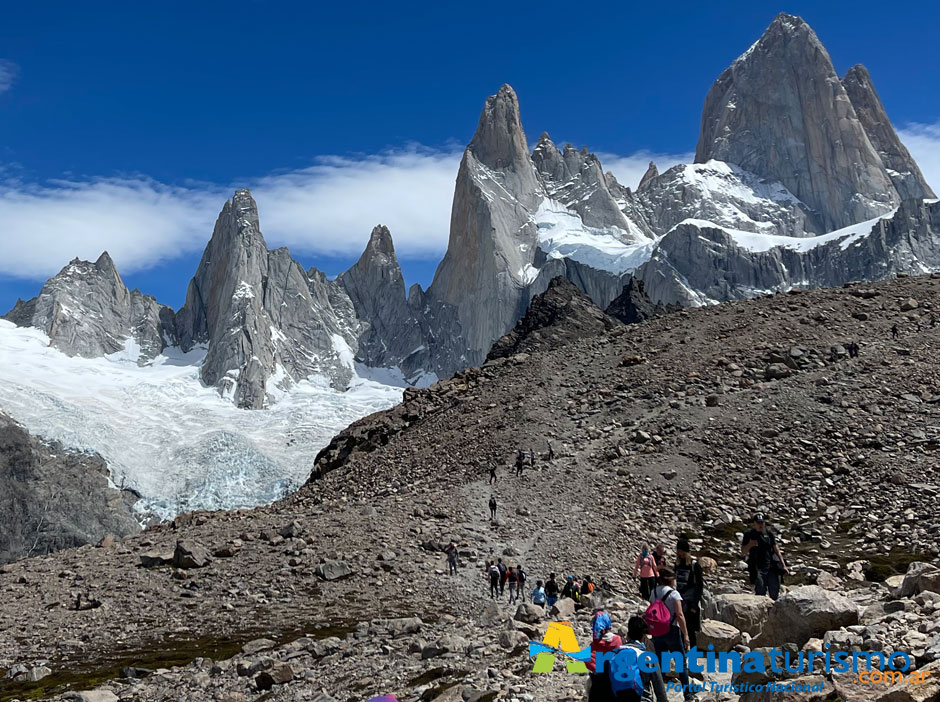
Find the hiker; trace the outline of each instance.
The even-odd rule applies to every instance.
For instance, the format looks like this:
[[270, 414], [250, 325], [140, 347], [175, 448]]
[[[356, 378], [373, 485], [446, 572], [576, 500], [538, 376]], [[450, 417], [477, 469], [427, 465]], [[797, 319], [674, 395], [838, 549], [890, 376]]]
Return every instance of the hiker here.
[[529, 453], [530, 464], [533, 468], [535, 465], [535, 461], [536, 459], [534, 451], [531, 447], [529, 451]]
[[490, 594], [491, 599], [495, 599], [500, 596], [499, 588], [500, 572], [498, 566], [489, 560], [487, 570], [489, 578]]
[[576, 582], [575, 582], [573, 574], [569, 574], [563, 587], [561, 593], [561, 598], [567, 598], [574, 599], [574, 594], [578, 589]]
[[497, 482], [497, 477], [496, 468], [495, 464], [490, 466], [490, 470], [489, 483], [491, 485]]
[[644, 600], [649, 600], [652, 591], [656, 584], [656, 579], [658, 576], [658, 567], [655, 558], [649, 551], [645, 544], [636, 560], [633, 576], [635, 580], [639, 575], [640, 581], [640, 593]]
[[531, 593], [532, 603], [541, 607], [544, 609], [546, 605], [546, 591], [541, 580], [537, 580], [536, 584]]
[[663, 543], [657, 543], [655, 547], [654, 556], [657, 568], [661, 568], [666, 565], [666, 560], [665, 547]]
[[930, 319], [930, 324], [931, 328], [935, 328], [937, 324], [937, 318], [936, 314], [931, 314]]
[[547, 599], [547, 605], [550, 607], [554, 605], [559, 599], [559, 587], [556, 578], [556, 574], [552, 572], [544, 588]]
[[506, 578], [509, 588], [509, 604], [515, 603], [517, 599], [518, 587], [519, 584], [518, 579], [518, 575], [513, 566], [509, 566]]
[[516, 472], [517, 476], [521, 476], [523, 474], [524, 464], [524, 452], [520, 449], [517, 453], [515, 464]]
[[500, 596], [504, 595], [506, 583], [508, 576], [508, 570], [506, 565], [500, 557], [497, 563], [497, 567], [499, 572], [499, 576]]
[[859, 346], [855, 341], [849, 342], [846, 346], [847, 351], [850, 358], [854, 358], [858, 357], [859, 351]]
[[[675, 572], [664, 566], [659, 569], [658, 584], [651, 594], [651, 604], [644, 615], [653, 639], [654, 650], [661, 657], [666, 652], [687, 653], [690, 642], [682, 605], [682, 597], [675, 588]], [[687, 665], [683, 664], [679, 675], [686, 701], [693, 699], [694, 695], [690, 688], [690, 682]]]
[[704, 579], [702, 569], [697, 560], [692, 557], [690, 544], [687, 539], [682, 538], [677, 541], [677, 556], [675, 568], [676, 578], [676, 588], [682, 598], [682, 606], [690, 641], [692, 647], [696, 646], [696, 633], [701, 630], [701, 603], [704, 592]]
[[621, 637], [612, 632], [612, 623], [609, 614], [600, 610], [593, 614], [592, 624], [591, 659], [585, 663], [590, 675], [590, 686], [588, 698], [589, 702], [606, 702], [614, 699], [611, 684], [612, 680], [611, 671], [606, 669], [598, 673], [596, 669], [596, 653], [603, 653], [612, 652], [624, 646]]
[[590, 576], [585, 576], [580, 588], [580, 594], [583, 596], [592, 594], [594, 590], [594, 585], [592, 580]]
[[526, 595], [525, 586], [526, 588], [527, 575], [524, 570], [522, 564], [517, 564], [516, 569], [518, 584], [518, 591], [522, 602], [526, 602]]
[[489, 507], [491, 516], [491, 520], [496, 520], [497, 504], [497, 500], [496, 502], [495, 496], [491, 496], [489, 503]]
[[897, 340], [899, 336], [899, 329], [897, 324], [896, 323], [892, 326], [891, 330], [892, 338], [893, 340]]
[[747, 561], [750, 580], [755, 588], [755, 595], [769, 595], [772, 600], [778, 600], [781, 575], [788, 575], [789, 571], [777, 544], [775, 535], [767, 529], [764, 513], [756, 513], [753, 519], [753, 528], [743, 536], [741, 551]]
[[555, 457], [553, 446], [551, 442], [547, 442], [548, 444], [548, 459], [549, 461], [553, 461]]
[[451, 541], [448, 545], [445, 550], [447, 557], [449, 571], [449, 575], [453, 575], [457, 573], [458, 551], [455, 541]]
[[[657, 702], [667, 702], [668, 698], [661, 670], [657, 667], [651, 672], [640, 671], [641, 681], [644, 689], [642, 698], [643, 702], [652, 701], [651, 688]], [[649, 629], [645, 620], [641, 616], [633, 615], [628, 622], [627, 633], [628, 640], [625, 646], [637, 650], [637, 655], [647, 651], [646, 641]], [[629, 691], [620, 688], [617, 684], [623, 685], [625, 681], [618, 681], [616, 675], [612, 681], [613, 692], [618, 695], [617, 699], [629, 698], [624, 693]]]

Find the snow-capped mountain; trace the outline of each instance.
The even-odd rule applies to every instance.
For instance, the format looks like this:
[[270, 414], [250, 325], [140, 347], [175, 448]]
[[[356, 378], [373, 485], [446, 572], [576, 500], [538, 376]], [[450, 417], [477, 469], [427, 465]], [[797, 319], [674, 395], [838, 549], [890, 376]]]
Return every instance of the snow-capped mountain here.
[[286, 249], [267, 250], [257, 205], [246, 189], [225, 203], [181, 309], [175, 312], [136, 290], [128, 291], [106, 253], [94, 263], [73, 261], [29, 301], [19, 301], [0, 326], [0, 407], [35, 433], [97, 452], [109, 462], [113, 477], [128, 481], [163, 516], [185, 506], [232, 507], [272, 499], [307, 469], [317, 449], [347, 422], [397, 401], [404, 384], [427, 384], [484, 361], [494, 342], [512, 329], [534, 297], [561, 274], [604, 309], [622, 294], [617, 310], [642, 292], [642, 305], [701, 305], [800, 286], [818, 286], [940, 269], [940, 204], [892, 127], [864, 66], [856, 66], [840, 81], [825, 49], [810, 27], [798, 17], [780, 14], [757, 42], [720, 75], [706, 97], [695, 161], [660, 172], [653, 163], [635, 190], [618, 183], [594, 154], [568, 146], [558, 148], [545, 133], [530, 152], [515, 91], [506, 84], [487, 100], [457, 172], [448, 248], [427, 291], [416, 285], [406, 292], [390, 231], [377, 225], [359, 261], [334, 280], [297, 263]]

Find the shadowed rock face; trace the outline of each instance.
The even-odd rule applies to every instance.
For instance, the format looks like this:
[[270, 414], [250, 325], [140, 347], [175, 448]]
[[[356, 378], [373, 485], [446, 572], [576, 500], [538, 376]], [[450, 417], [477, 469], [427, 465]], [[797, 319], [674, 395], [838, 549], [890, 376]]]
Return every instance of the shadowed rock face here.
[[104, 252], [94, 263], [74, 259], [54, 277], [47, 281], [38, 296], [28, 301], [20, 300], [4, 318], [18, 325], [38, 328], [48, 335], [52, 345], [70, 356], [96, 357], [124, 350], [128, 340], [139, 345], [138, 363], [143, 363], [159, 354], [167, 342], [172, 343], [174, 335], [174, 316], [172, 310], [157, 303], [155, 299], [136, 290], [128, 291], [108, 254]]
[[661, 305], [654, 304], [646, 293], [644, 282], [636, 277], [631, 277], [618, 297], [612, 301], [606, 310], [606, 314], [626, 324], [635, 324], [670, 311]]
[[[380, 225], [374, 228], [365, 251], [353, 266], [338, 278], [347, 293], [365, 330], [359, 338], [357, 359], [371, 367], [380, 368], [400, 367], [406, 379], [431, 366], [427, 335], [427, 324], [418, 311], [413, 310], [406, 297], [404, 281], [396, 256], [391, 234], [386, 226]], [[414, 293], [416, 301], [421, 294], [420, 288]]]
[[0, 564], [31, 555], [41, 555], [51, 551], [95, 542], [110, 534], [120, 537], [140, 532], [132, 507], [137, 497], [130, 492], [111, 488], [108, 484], [108, 471], [104, 460], [98, 455], [69, 450], [55, 442], [50, 443], [29, 435], [24, 428], [0, 412]]
[[257, 207], [248, 190], [239, 190], [225, 205], [187, 293], [186, 303], [177, 315], [178, 336], [184, 352], [201, 343], [209, 346], [201, 371], [203, 381], [232, 396], [238, 406], [253, 409], [264, 407], [274, 389], [267, 384], [276, 382], [282, 388], [313, 373], [327, 374], [335, 388], [345, 388], [353, 372], [350, 365], [359, 329], [355, 320], [344, 316], [341, 310], [351, 308], [345, 294], [316, 270], [306, 272], [284, 248], [269, 252], [260, 230]]
[[735, 164], [761, 177], [780, 182], [812, 210], [814, 231], [821, 233], [870, 219], [894, 208], [901, 199], [833, 67], [830, 57], [812, 29], [800, 18], [781, 13], [761, 37], [748, 51], [721, 74], [707, 95], [696, 152], [696, 163], [715, 159]]
[[914, 198], [919, 199], [935, 197], [934, 193], [925, 180], [919, 168], [907, 149], [900, 140], [891, 123], [873, 85], [869, 72], [864, 66], [859, 64], [851, 68], [841, 82], [873, 146], [878, 153], [890, 177], [902, 199]]

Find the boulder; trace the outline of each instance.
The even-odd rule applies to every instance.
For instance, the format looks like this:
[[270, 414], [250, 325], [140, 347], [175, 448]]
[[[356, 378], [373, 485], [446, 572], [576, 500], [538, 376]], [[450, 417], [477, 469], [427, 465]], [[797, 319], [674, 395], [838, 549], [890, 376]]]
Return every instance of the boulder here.
[[698, 650], [706, 650], [709, 645], [713, 645], [715, 651], [722, 652], [729, 651], [741, 642], [742, 634], [737, 628], [724, 622], [708, 619], [704, 619], [701, 624], [701, 628], [696, 637]]
[[575, 613], [575, 604], [573, 600], [569, 598], [561, 598], [549, 609], [549, 615], [557, 619], [569, 619], [573, 617]]
[[425, 646], [421, 653], [421, 658], [424, 660], [436, 657], [450, 653], [465, 653], [468, 647], [468, 642], [461, 637], [451, 634], [443, 636], [433, 643]]
[[772, 601], [767, 597], [748, 594], [722, 594], [716, 596], [713, 603], [704, 613], [706, 617], [720, 621], [730, 625], [753, 636], [759, 634], [764, 624]]
[[876, 698], [876, 702], [928, 702], [940, 699], [940, 661], [936, 661], [918, 670], [919, 676], [927, 675], [923, 682], [914, 683], [903, 682], [893, 685]]
[[859, 609], [857, 605], [842, 595], [814, 585], [793, 588], [775, 602], [769, 613], [762, 631], [755, 644], [763, 646], [794, 642], [800, 648], [811, 638], [824, 636], [826, 632], [857, 624], [859, 620]]
[[526, 646], [529, 642], [529, 637], [520, 631], [510, 630], [501, 630], [498, 635], [497, 640], [501, 648], [508, 650], [512, 650], [519, 646]]
[[544, 615], [544, 609], [537, 605], [530, 603], [523, 603], [518, 606], [514, 616], [515, 621], [533, 624], [539, 622]]
[[64, 699], [76, 702], [118, 702], [119, 698], [114, 692], [104, 689], [97, 689], [95, 690], [67, 693]]
[[153, 549], [140, 554], [139, 561], [141, 566], [147, 568], [161, 566], [171, 562], [174, 556], [173, 552]]
[[288, 663], [280, 662], [268, 669], [259, 673], [255, 680], [256, 685], [259, 691], [265, 691], [269, 690], [276, 685], [281, 685], [290, 682], [293, 678], [293, 670]]
[[924, 591], [928, 591], [940, 593], [940, 568], [924, 562], [912, 562], [909, 567], [900, 586], [895, 593], [898, 599], [909, 598]]
[[185, 569], [201, 568], [206, 566], [212, 561], [208, 549], [195, 541], [187, 540], [182, 540], [177, 543], [172, 559], [173, 565], [178, 568]]
[[327, 560], [318, 565], [315, 570], [316, 575], [324, 580], [333, 581], [353, 575], [353, 571], [347, 562], [339, 560]]

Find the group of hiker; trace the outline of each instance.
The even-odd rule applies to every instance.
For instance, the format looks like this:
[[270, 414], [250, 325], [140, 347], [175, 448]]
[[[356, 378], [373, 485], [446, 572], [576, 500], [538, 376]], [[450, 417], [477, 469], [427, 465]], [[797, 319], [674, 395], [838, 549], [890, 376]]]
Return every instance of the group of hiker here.
[[[522, 565], [511, 566], [505, 563], [501, 557], [495, 561], [489, 560], [484, 563], [484, 577], [488, 579], [491, 600], [501, 598], [505, 593], [507, 586], [509, 590], [509, 604], [526, 601], [526, 589], [527, 575]], [[537, 591], [533, 590], [532, 597], [534, 598]]]

